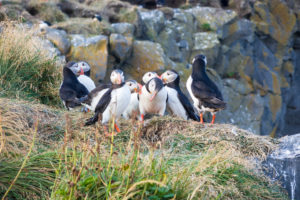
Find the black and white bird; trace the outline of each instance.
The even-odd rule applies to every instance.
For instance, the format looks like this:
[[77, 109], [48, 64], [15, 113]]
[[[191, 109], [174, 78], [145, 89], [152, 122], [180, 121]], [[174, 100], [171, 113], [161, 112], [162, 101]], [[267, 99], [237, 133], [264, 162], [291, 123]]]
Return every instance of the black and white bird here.
[[[104, 125], [108, 123], [110, 119], [114, 118], [117, 120], [125, 110], [130, 102], [131, 94], [130, 90], [127, 84], [124, 83], [124, 76], [123, 71], [119, 70], [114, 70], [111, 74], [110, 78], [112, 83], [111, 85], [103, 85], [96, 87], [93, 91], [89, 93], [88, 97], [83, 103], [84, 106], [95, 112], [94, 116], [86, 121], [85, 125], [91, 125], [97, 122], [100, 116], [101, 123]], [[118, 127], [115, 122], [115, 127], [118, 133], [120, 131]]]
[[70, 62], [66, 64], [66, 65], [63, 69], [63, 81], [60, 87], [59, 92], [60, 97], [63, 102], [63, 103], [68, 110], [70, 110], [75, 107], [77, 106], [81, 106], [81, 102], [83, 98], [87, 96], [89, 92], [85, 86], [81, 83], [78, 80], [76, 76], [72, 70], [70, 68], [74, 63], [75, 62]]
[[167, 109], [171, 111], [171, 113], [177, 116], [186, 120], [191, 119], [197, 121], [199, 121], [199, 116], [196, 114], [194, 109], [192, 105], [189, 100], [181, 90], [180, 87], [180, 77], [178, 73], [174, 70], [167, 70], [167, 71], [163, 73], [160, 77], [165, 85], [168, 95]]
[[133, 80], [128, 80], [124, 83], [127, 84], [130, 89], [131, 93], [130, 103], [129, 104], [126, 109], [123, 113], [122, 115], [125, 119], [129, 119], [133, 117], [140, 117], [139, 106], [139, 91], [141, 88], [141, 86], [137, 81]]
[[191, 76], [187, 80], [186, 86], [191, 97], [197, 110], [200, 114], [200, 122], [203, 123], [203, 113], [208, 112], [212, 113], [212, 119], [211, 124], [213, 124], [215, 120], [215, 116], [216, 112], [225, 109], [226, 104], [223, 100], [222, 94], [217, 87], [209, 77], [206, 73], [206, 67], [207, 61], [205, 56], [200, 54], [195, 57], [192, 62], [192, 72]]
[[75, 64], [73, 64], [68, 67], [73, 71], [74, 74], [78, 76], [77, 78], [79, 81], [81, 83], [87, 88], [90, 93], [95, 87], [96, 87], [94, 81], [89, 77], [90, 71], [90, 67], [87, 62], [82, 61], [75, 63], [76, 62], [72, 62]]
[[97, 21], [101, 22], [102, 20], [102, 19], [101, 15], [97, 14], [96, 13], [93, 17], [94, 22], [95, 21]]
[[167, 99], [168, 97], [167, 92], [163, 84], [162, 80], [156, 77], [150, 80], [142, 87], [142, 91], [139, 95], [139, 108], [141, 116], [141, 120], [144, 121], [144, 115], [147, 114], [158, 114], [161, 116], [163, 116], [165, 112]]
[[147, 72], [143, 75], [142, 80], [142, 85], [144, 85], [148, 82], [153, 78], [158, 77], [159, 78], [158, 74], [155, 72]]

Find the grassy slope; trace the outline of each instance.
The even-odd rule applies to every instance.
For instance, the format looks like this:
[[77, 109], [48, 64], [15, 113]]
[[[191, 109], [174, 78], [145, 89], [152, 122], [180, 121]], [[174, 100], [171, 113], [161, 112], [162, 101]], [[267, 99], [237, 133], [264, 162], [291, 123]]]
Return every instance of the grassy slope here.
[[20, 167], [24, 156], [32, 139], [34, 119], [35, 115], [39, 120], [38, 137], [32, 154], [19, 178], [9, 195], [18, 199], [26, 197], [27, 199], [43, 197], [57, 199], [157, 199], [288, 199], [277, 185], [272, 185], [257, 170], [252, 158], [263, 159], [276, 145], [273, 140], [267, 137], [259, 137], [230, 125], [218, 124], [214, 126], [202, 125], [170, 117], [154, 118], [141, 127], [139, 123], [128, 121], [121, 121], [122, 132], [113, 138], [107, 138], [103, 136], [102, 127], [83, 127], [83, 121], [91, 115], [77, 112], [67, 112], [42, 105], [23, 101], [0, 99], [0, 112], [2, 120], [13, 116], [19, 119], [17, 128], [13, 121], [3, 120], [0, 125], [4, 131], [0, 133], [6, 141], [13, 141], [14, 135], [22, 134], [27, 142], [21, 145], [6, 142], [1, 150], [0, 161], [4, 167], [0, 167], [0, 194], [4, 193]]

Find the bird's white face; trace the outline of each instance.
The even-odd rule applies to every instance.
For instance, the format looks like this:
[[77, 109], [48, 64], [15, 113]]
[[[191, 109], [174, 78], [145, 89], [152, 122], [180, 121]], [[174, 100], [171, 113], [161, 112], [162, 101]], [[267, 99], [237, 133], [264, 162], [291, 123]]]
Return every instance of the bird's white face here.
[[152, 80], [151, 79], [149, 83], [149, 87], [148, 87], [151, 95], [153, 93], [156, 91], [156, 83], [154, 79], [153, 79]]
[[149, 82], [152, 78], [158, 77], [158, 74], [155, 72], [148, 72], [146, 73], [145, 73], [142, 79], [145, 84]]
[[174, 81], [178, 76], [179, 75], [174, 72], [170, 70], [168, 70], [162, 74], [161, 77], [160, 77], [164, 84], [165, 83], [169, 83]]
[[90, 70], [90, 68], [89, 64], [83, 61], [79, 61], [81, 62], [78, 62], [78, 67], [80, 72], [82, 73], [83, 72], [81, 71], [86, 72]]
[[133, 93], [137, 93], [139, 91], [140, 87], [138, 83], [139, 82], [137, 82], [134, 80], [128, 80], [130, 81], [126, 81], [126, 83], [128, 86], [132, 94]]
[[124, 82], [124, 75], [123, 71], [119, 70], [114, 70], [111, 74], [110, 79], [113, 84], [120, 84]]

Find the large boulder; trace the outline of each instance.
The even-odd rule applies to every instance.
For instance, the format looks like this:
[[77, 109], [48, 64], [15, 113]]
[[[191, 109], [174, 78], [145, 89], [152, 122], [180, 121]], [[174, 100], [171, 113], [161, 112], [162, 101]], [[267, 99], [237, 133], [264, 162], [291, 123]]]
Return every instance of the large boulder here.
[[230, 10], [224, 10], [220, 8], [204, 7], [196, 7], [189, 9], [186, 11], [192, 13], [195, 18], [197, 19], [198, 25], [198, 29], [200, 30], [204, 28], [216, 30], [220, 27], [232, 20], [236, 19], [238, 14], [234, 11]]
[[126, 37], [120, 34], [111, 34], [109, 39], [110, 49], [111, 53], [117, 58], [120, 63], [122, 63], [128, 58], [131, 56], [133, 43], [133, 38], [131, 37]]
[[63, 54], [67, 54], [70, 48], [71, 44], [69, 40], [65, 31], [51, 28], [46, 28], [44, 31], [46, 38], [52, 42], [60, 51]]
[[263, 166], [265, 167], [265, 171], [267, 175], [271, 177], [275, 181], [279, 181], [282, 185], [288, 192], [291, 200], [300, 200], [300, 134], [296, 134], [291, 136], [286, 136], [280, 139], [279, 148], [275, 150], [272, 154], [269, 155], [265, 162], [263, 162]]
[[212, 32], [199, 32], [194, 34], [194, 45], [192, 53], [192, 57], [193, 57], [199, 54], [203, 54], [206, 55], [208, 64], [209, 65], [211, 66], [215, 64], [218, 54], [220, 46], [220, 42], [219, 42], [217, 34]]
[[127, 67], [126, 67], [125, 71], [129, 74], [135, 79], [140, 81], [143, 74], [149, 71], [154, 71], [163, 70], [167, 64], [165, 57], [166, 57], [162, 48], [160, 44], [151, 42], [149, 41], [142, 41], [136, 40], [133, 44], [133, 49], [132, 56], [127, 62], [129, 66]]
[[82, 35], [71, 35], [71, 47], [70, 51], [67, 56], [68, 60], [73, 60], [78, 61], [82, 60], [88, 62], [91, 67], [91, 77], [95, 80], [100, 81], [98, 80], [103, 80], [106, 74], [107, 67], [108, 51], [108, 40], [107, 36], [101, 35], [90, 37], [85, 37]]

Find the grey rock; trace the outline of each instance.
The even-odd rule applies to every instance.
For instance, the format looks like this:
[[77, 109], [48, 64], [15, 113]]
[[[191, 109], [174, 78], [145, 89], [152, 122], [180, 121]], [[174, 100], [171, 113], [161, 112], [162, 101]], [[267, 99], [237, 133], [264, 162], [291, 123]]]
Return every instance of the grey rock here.
[[110, 37], [110, 49], [112, 53], [116, 58], [120, 60], [121, 63], [131, 56], [133, 43], [133, 38], [131, 37], [124, 37], [123, 35], [117, 34], [111, 34]]
[[217, 30], [218, 28], [223, 26], [225, 24], [237, 18], [237, 14], [235, 11], [229, 10], [224, 10], [219, 8], [205, 7], [196, 7], [189, 9], [186, 11], [192, 13], [197, 20], [198, 24], [198, 29], [201, 29], [203, 24], [209, 24], [210, 26], [213, 30]]
[[194, 45], [192, 55], [192, 57], [196, 56], [198, 54], [202, 54], [206, 55], [208, 64], [210, 66], [214, 65], [216, 61], [216, 57], [217, 58], [220, 46], [221, 46], [216, 33], [210, 32], [200, 32], [194, 34]]
[[152, 41], [155, 41], [156, 38], [165, 25], [165, 18], [163, 12], [162, 12], [158, 10], [155, 10], [151, 11], [140, 11], [141, 21], [142, 19], [144, 27], [143, 29], [143, 33], [144, 33], [143, 37], [146, 37], [143, 39], [148, 39]]
[[265, 171], [267, 175], [271, 177], [273, 181], [277, 181], [281, 182], [282, 186], [288, 191], [291, 200], [300, 200], [300, 134], [296, 134], [291, 136], [286, 136], [280, 139], [280, 143], [279, 148], [275, 150], [272, 154], [271, 153], [263, 164], [267, 168]]
[[45, 34], [46, 38], [52, 42], [61, 52], [63, 54], [67, 54], [70, 49], [71, 45], [70, 41], [69, 40], [65, 31], [61, 30], [59, 30], [51, 28], [46, 28], [45, 30]]
[[133, 24], [127, 23], [116, 23], [112, 24], [112, 26], [114, 33], [123, 34], [121, 35], [128, 36], [133, 36], [135, 31], [135, 26]]

